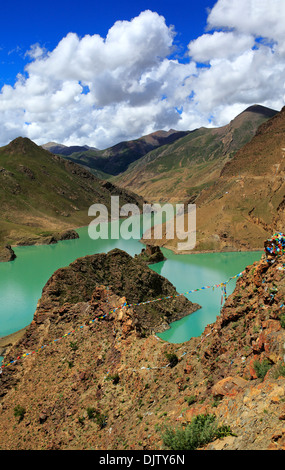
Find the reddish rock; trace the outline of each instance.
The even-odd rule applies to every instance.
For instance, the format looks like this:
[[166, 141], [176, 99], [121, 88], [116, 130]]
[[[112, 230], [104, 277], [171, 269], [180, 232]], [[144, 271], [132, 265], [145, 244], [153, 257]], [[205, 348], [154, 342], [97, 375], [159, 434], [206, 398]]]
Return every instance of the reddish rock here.
[[281, 326], [279, 321], [273, 319], [269, 319], [262, 322], [262, 327], [267, 330], [266, 331], [267, 334], [280, 331], [281, 330]]
[[247, 386], [248, 386], [248, 381], [240, 377], [226, 377], [215, 384], [212, 388], [212, 394], [215, 396], [234, 396], [241, 391]]
[[193, 371], [193, 367], [192, 365], [187, 363], [185, 367], [184, 368], [184, 373], [189, 374]]
[[257, 339], [257, 340], [252, 342], [252, 349], [254, 353], [261, 353], [264, 349], [265, 339], [266, 337], [265, 332], [261, 332], [261, 333]]
[[254, 367], [254, 363], [257, 359], [258, 361], [258, 357], [257, 355], [253, 355], [255, 356], [250, 360], [249, 367], [249, 373], [252, 379], [257, 379], [257, 375], [255, 370]]
[[262, 261], [256, 268], [254, 273], [253, 280], [256, 287], [260, 287], [262, 283], [264, 273], [268, 270], [269, 266], [268, 262], [266, 261]]
[[177, 386], [179, 391], [182, 391], [183, 389], [184, 383], [182, 378], [177, 378], [175, 381], [175, 382]]
[[192, 418], [198, 415], [202, 414], [206, 414], [213, 413], [213, 409], [211, 410], [209, 406], [201, 404], [198, 404], [193, 407], [187, 410], [186, 409], [185, 418], [187, 422], [189, 422], [193, 419]]

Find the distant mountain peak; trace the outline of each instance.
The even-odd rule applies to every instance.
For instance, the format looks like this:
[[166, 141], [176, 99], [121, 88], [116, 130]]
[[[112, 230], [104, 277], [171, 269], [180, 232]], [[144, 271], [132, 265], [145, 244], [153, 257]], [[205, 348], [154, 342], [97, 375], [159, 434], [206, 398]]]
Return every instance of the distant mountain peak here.
[[8, 144], [9, 146], [20, 145], [25, 144], [23, 143], [29, 144], [33, 143], [28, 137], [24, 137], [20, 136], [14, 139]]
[[31, 150], [32, 149], [37, 149], [38, 151], [38, 147], [33, 141], [26, 137], [19, 136], [10, 142], [6, 147], [6, 151], [10, 152], [8, 153], [13, 153], [17, 152], [26, 153], [26, 152]]
[[253, 104], [255, 105], [250, 106], [244, 110], [241, 114], [250, 112], [253, 113], [261, 114], [267, 117], [272, 117], [279, 112], [275, 110], [258, 104]]
[[70, 155], [73, 153], [82, 151], [93, 150], [98, 150], [94, 147], [89, 147], [88, 145], [84, 145], [80, 146], [81, 145], [66, 146], [66, 145], [55, 142], [52, 141], [45, 144], [41, 145], [41, 147], [50, 152], [56, 154], [58, 154], [66, 156]]
[[52, 141], [42, 145], [42, 147], [48, 150], [49, 148], [57, 146], [56, 147], [66, 148], [66, 146], [62, 144]]

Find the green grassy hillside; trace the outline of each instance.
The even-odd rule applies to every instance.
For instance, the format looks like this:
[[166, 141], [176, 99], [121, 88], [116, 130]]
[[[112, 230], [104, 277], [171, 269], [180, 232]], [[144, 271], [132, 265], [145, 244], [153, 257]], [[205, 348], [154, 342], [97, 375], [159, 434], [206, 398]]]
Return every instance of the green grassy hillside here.
[[86, 167], [97, 176], [107, 179], [112, 175], [117, 175], [127, 170], [130, 164], [136, 161], [150, 151], [163, 145], [171, 143], [188, 134], [188, 131], [179, 131], [172, 130], [168, 131], [158, 131], [135, 140], [121, 142], [109, 148], [102, 150], [96, 150], [92, 149], [75, 152], [70, 155], [62, 155], [69, 160]]
[[239, 115], [227, 125], [220, 128], [201, 128], [193, 131], [171, 144], [164, 146], [152, 151], [131, 165], [126, 172], [113, 178], [112, 181], [121, 186], [131, 190], [154, 201], [180, 201], [195, 200], [202, 190], [211, 186], [217, 179], [225, 163], [231, 160], [238, 150], [251, 140], [260, 125], [274, 115], [276, 111], [260, 106], [252, 106]]
[[91, 221], [87, 211], [91, 204], [102, 203], [110, 208], [110, 194], [119, 195], [121, 203], [132, 202], [141, 203], [141, 199], [127, 191], [118, 189], [110, 183], [100, 180], [80, 166], [54, 155], [38, 146], [28, 139], [19, 137], [6, 146], [0, 149], [0, 197], [1, 203], [0, 222], [0, 246], [6, 243], [13, 244], [27, 244], [44, 241], [47, 237], [61, 230], [87, 225]]

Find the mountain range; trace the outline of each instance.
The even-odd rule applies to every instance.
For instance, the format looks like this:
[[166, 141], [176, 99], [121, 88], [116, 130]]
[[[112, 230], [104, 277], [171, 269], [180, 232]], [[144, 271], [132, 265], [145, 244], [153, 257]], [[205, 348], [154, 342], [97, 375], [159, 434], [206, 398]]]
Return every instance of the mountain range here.
[[176, 131], [172, 129], [168, 131], [161, 130], [139, 138], [135, 140], [124, 141], [104, 150], [86, 149], [86, 145], [79, 151], [73, 152], [74, 147], [63, 147], [59, 144], [50, 145], [49, 143], [42, 146], [51, 152], [63, 155], [69, 160], [87, 167], [91, 172], [107, 179], [111, 176], [117, 175], [125, 171], [131, 163], [139, 159], [150, 151], [163, 145], [169, 144], [188, 134], [188, 131]]
[[49, 142], [43, 145], [42, 144], [42, 148], [49, 151], [54, 154], [64, 155], [67, 156], [77, 152], [92, 150], [98, 150], [94, 147], [90, 147], [86, 145], [82, 146], [68, 146], [61, 144], [60, 144], [53, 142]]
[[45, 144], [43, 147], [85, 167], [94, 174], [100, 178], [106, 179], [116, 184], [144, 197], [150, 202], [157, 202], [194, 201], [203, 189], [212, 185], [216, 180], [226, 162], [230, 160], [241, 147], [251, 140], [260, 125], [275, 115], [278, 111], [259, 105], [252, 105], [237, 116], [228, 124], [218, 128], [204, 127], [191, 131], [158, 131], [135, 140], [122, 142], [104, 150], [89, 149], [86, 145], [79, 151], [73, 151], [75, 147], [66, 147], [59, 144]]
[[[174, 140], [160, 145], [141, 156], [136, 156], [131, 164], [126, 158], [124, 166], [128, 168], [121, 172], [113, 171], [113, 175], [104, 175], [108, 180], [145, 198], [149, 202], [174, 202], [195, 203], [197, 210], [197, 242], [195, 251], [220, 251], [260, 249], [264, 239], [275, 231], [283, 229], [284, 208], [283, 159], [285, 145], [284, 138], [284, 109], [280, 112], [258, 105], [253, 105], [242, 112], [227, 125], [217, 128], [202, 128], [187, 132]], [[110, 149], [104, 154], [110, 165], [116, 158], [122, 163], [126, 143], [122, 143], [112, 148], [112, 156], [110, 160]], [[165, 236], [163, 240], [152, 240], [151, 243], [169, 248], [175, 251], [178, 239], [167, 240]], [[135, 142], [149, 142], [153, 135]], [[132, 141], [128, 143], [128, 151], [131, 147], [135, 153], [135, 147]], [[74, 159], [75, 153], [68, 157]], [[116, 154], [119, 148], [121, 153]], [[95, 169], [95, 160], [92, 164]]]
[[[123, 142], [104, 150], [91, 149], [84, 145], [78, 153], [78, 147], [69, 147], [52, 142], [39, 147], [29, 139], [20, 137], [0, 149], [0, 192], [2, 204], [1, 216], [0, 245], [19, 244], [49, 243], [62, 236], [61, 231], [88, 224], [90, 220], [86, 211], [94, 202], [102, 202], [109, 208], [111, 194], [121, 195], [121, 204], [132, 202], [142, 205], [144, 201], [197, 203], [197, 251], [203, 251], [258, 248], [267, 234], [274, 228], [282, 226], [282, 220], [277, 221], [282, 211], [282, 174], [283, 142], [282, 131], [278, 126], [283, 121], [284, 111], [280, 112], [257, 105], [248, 108], [225, 126], [218, 128], [202, 128], [191, 131], [158, 131], [133, 141]], [[153, 244], [163, 245], [175, 250], [176, 240], [152, 240]], [[11, 252], [6, 250], [5, 254], [1, 253], [0, 258], [10, 259]]]
[[119, 185], [134, 191], [154, 202], [183, 202], [189, 200], [194, 201], [203, 189], [212, 185], [218, 177], [225, 163], [233, 158], [237, 151], [253, 137], [261, 124], [276, 114], [276, 111], [262, 106], [255, 105], [248, 108], [225, 126], [218, 128], [202, 128], [192, 131], [172, 144], [166, 145], [150, 152], [129, 166], [127, 170], [111, 180]]
[[[285, 106], [281, 111], [259, 126], [258, 130], [251, 140], [237, 151], [234, 157], [225, 163], [221, 169], [219, 175], [208, 188], [204, 188], [199, 194], [195, 201], [197, 212], [197, 238], [196, 251], [224, 251], [247, 250], [259, 250], [263, 245], [263, 240], [277, 231], [284, 231], [285, 218]], [[154, 244], [162, 245], [175, 250], [178, 239], [166, 240], [165, 235], [163, 240], [153, 240]]]

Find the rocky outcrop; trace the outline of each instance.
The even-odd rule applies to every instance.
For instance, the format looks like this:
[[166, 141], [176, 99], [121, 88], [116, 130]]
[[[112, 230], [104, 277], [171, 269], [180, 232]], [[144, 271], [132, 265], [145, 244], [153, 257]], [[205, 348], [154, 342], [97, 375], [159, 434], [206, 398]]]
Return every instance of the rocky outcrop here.
[[140, 254], [135, 256], [136, 259], [144, 261], [147, 264], [154, 264], [163, 261], [167, 260], [166, 259], [161, 250], [159, 246], [146, 245], [146, 246], [147, 247], [142, 249]]
[[16, 257], [14, 250], [12, 249], [10, 245], [6, 245], [6, 246], [2, 248], [0, 246], [0, 262], [6, 262], [14, 260]]
[[[81, 258], [66, 268], [56, 271], [44, 288], [32, 323], [16, 345], [7, 350], [0, 380], [0, 435], [2, 449], [109, 449], [130, 450], [134, 449], [155, 450], [163, 448], [162, 434], [165, 427], [187, 426], [195, 416], [202, 414], [214, 414], [219, 423], [230, 427], [231, 435], [208, 444], [206, 449], [251, 450], [285, 449], [284, 419], [285, 381], [284, 350], [285, 338], [285, 314], [283, 304], [285, 296], [284, 270], [285, 256], [281, 254], [269, 263], [265, 257], [245, 269], [233, 293], [227, 299], [216, 321], [207, 326], [202, 336], [177, 345], [159, 340], [152, 332], [162, 314], [162, 310], [155, 312], [159, 304], [166, 315], [166, 311], [175, 313], [175, 304], [180, 298], [179, 309], [184, 310], [186, 303], [179, 297], [137, 306], [141, 300], [154, 297], [159, 292], [175, 292], [174, 287], [166, 283], [161, 276], [155, 277], [144, 264], [117, 250], [113, 252]], [[15, 413], [19, 408], [23, 410], [20, 419]], [[169, 356], [178, 359], [171, 362]]]
[[177, 320], [197, 310], [200, 306], [189, 301], [183, 296], [177, 297], [174, 303], [172, 299], [161, 302], [150, 302], [158, 298], [176, 295], [175, 287], [165, 278], [159, 275], [142, 263], [133, 258], [128, 254], [118, 249], [114, 249], [108, 253], [97, 254], [78, 259], [67, 268], [59, 269], [49, 280], [43, 290], [43, 294], [36, 313], [38, 315], [54, 306], [61, 307], [67, 302], [74, 304], [80, 302], [91, 301], [95, 285], [104, 285], [112, 290], [116, 295], [125, 296], [128, 304], [132, 304], [134, 312], [138, 319], [141, 330], [149, 333], [162, 331], [169, 328], [169, 323]]
[[78, 233], [74, 230], [70, 229], [62, 232], [56, 237], [58, 241], [67, 240], [76, 239], [80, 238], [79, 237]]

